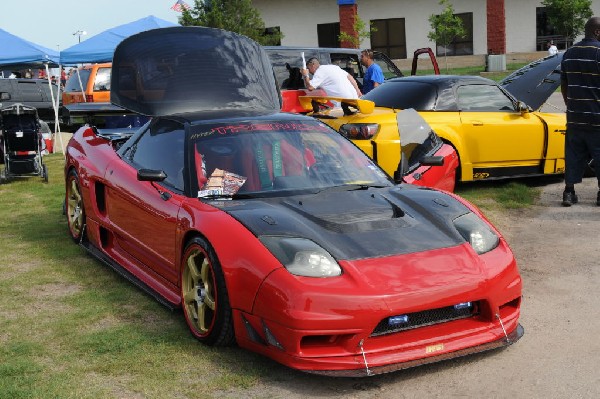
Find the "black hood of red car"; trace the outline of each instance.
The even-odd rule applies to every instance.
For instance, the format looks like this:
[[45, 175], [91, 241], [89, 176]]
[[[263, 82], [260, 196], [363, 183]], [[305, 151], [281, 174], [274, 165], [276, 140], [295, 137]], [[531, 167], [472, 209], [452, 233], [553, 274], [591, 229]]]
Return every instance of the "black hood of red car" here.
[[523, 102], [533, 109], [538, 111], [560, 84], [560, 66], [563, 54], [558, 52], [558, 54], [537, 60], [521, 68], [508, 76], [499, 83], [500, 85], [518, 100]]
[[257, 236], [271, 235], [308, 238], [321, 246], [337, 259], [350, 260], [410, 253], [455, 246], [466, 242], [452, 225], [455, 218], [470, 211], [467, 207], [448, 195], [433, 190], [406, 185], [393, 188], [350, 189], [345, 187], [327, 189], [317, 194], [221, 202], [222, 206], [216, 205], [242, 223]]
[[171, 27], [146, 31], [129, 37], [119, 44], [114, 53], [111, 77], [111, 103], [141, 114], [151, 116], [167, 116], [192, 112], [213, 111], [250, 110], [273, 113], [281, 110], [281, 101], [272, 66], [266, 53], [261, 46], [247, 37], [223, 30], [203, 27]]

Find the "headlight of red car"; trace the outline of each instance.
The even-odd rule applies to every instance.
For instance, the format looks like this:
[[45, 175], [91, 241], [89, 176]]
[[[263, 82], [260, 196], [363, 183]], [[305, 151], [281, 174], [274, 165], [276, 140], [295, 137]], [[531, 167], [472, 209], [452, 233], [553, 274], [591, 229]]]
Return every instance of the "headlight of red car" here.
[[368, 140], [378, 133], [380, 126], [379, 124], [372, 124], [356, 123], [354, 124], [345, 124], [340, 127], [339, 132], [347, 138], [357, 140]]
[[291, 274], [309, 277], [333, 277], [341, 275], [341, 268], [332, 256], [324, 249], [312, 241], [304, 238], [273, 236], [264, 236], [259, 239], [269, 250], [284, 266]]
[[490, 251], [495, 248], [499, 242], [499, 238], [490, 228], [487, 224], [476, 215], [472, 213], [467, 213], [467, 214], [460, 216], [453, 220], [454, 225], [459, 232], [463, 237], [473, 248], [478, 254], [483, 254]]

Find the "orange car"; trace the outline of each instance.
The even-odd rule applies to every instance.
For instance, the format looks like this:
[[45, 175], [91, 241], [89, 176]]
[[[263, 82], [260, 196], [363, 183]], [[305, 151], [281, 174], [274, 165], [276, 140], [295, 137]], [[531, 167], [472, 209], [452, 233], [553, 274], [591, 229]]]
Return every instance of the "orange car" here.
[[111, 63], [101, 63], [99, 64], [87, 65], [77, 69], [71, 74], [66, 83], [62, 97], [63, 105], [74, 103], [87, 102], [110, 102], [110, 87]]

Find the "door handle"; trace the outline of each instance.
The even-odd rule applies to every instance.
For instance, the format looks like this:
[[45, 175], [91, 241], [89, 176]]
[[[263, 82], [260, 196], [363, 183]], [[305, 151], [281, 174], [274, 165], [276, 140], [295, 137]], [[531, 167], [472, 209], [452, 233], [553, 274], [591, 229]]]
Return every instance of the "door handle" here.
[[481, 121], [474, 120], [473, 122], [472, 120], [472, 125], [475, 126], [483, 126], [483, 122]]

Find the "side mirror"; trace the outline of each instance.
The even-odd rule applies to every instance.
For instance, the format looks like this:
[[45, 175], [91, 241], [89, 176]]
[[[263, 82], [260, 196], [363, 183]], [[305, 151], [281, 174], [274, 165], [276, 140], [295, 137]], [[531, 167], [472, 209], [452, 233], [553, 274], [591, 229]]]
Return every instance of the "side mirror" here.
[[400, 184], [404, 182], [404, 175], [405, 175], [408, 168], [407, 156], [405, 152], [401, 151], [401, 158], [397, 169], [394, 173], [393, 179], [394, 179], [395, 184]]
[[530, 111], [529, 107], [524, 103], [522, 101], [518, 101], [517, 104], [517, 110], [522, 113], [526, 113]]
[[425, 156], [420, 160], [420, 164], [426, 166], [443, 166], [444, 164], [444, 160], [443, 156]]
[[[394, 173], [393, 177], [395, 184], [400, 184], [404, 181], [404, 177], [407, 172], [408, 168], [406, 161], [405, 162], [406, 157], [403, 155], [397, 169]], [[419, 164], [423, 166], [444, 166], [444, 156], [424, 156], [419, 160]]]
[[161, 182], [167, 178], [167, 176], [164, 171], [160, 170], [143, 169], [139, 169], [137, 173], [137, 180], [142, 181]]

